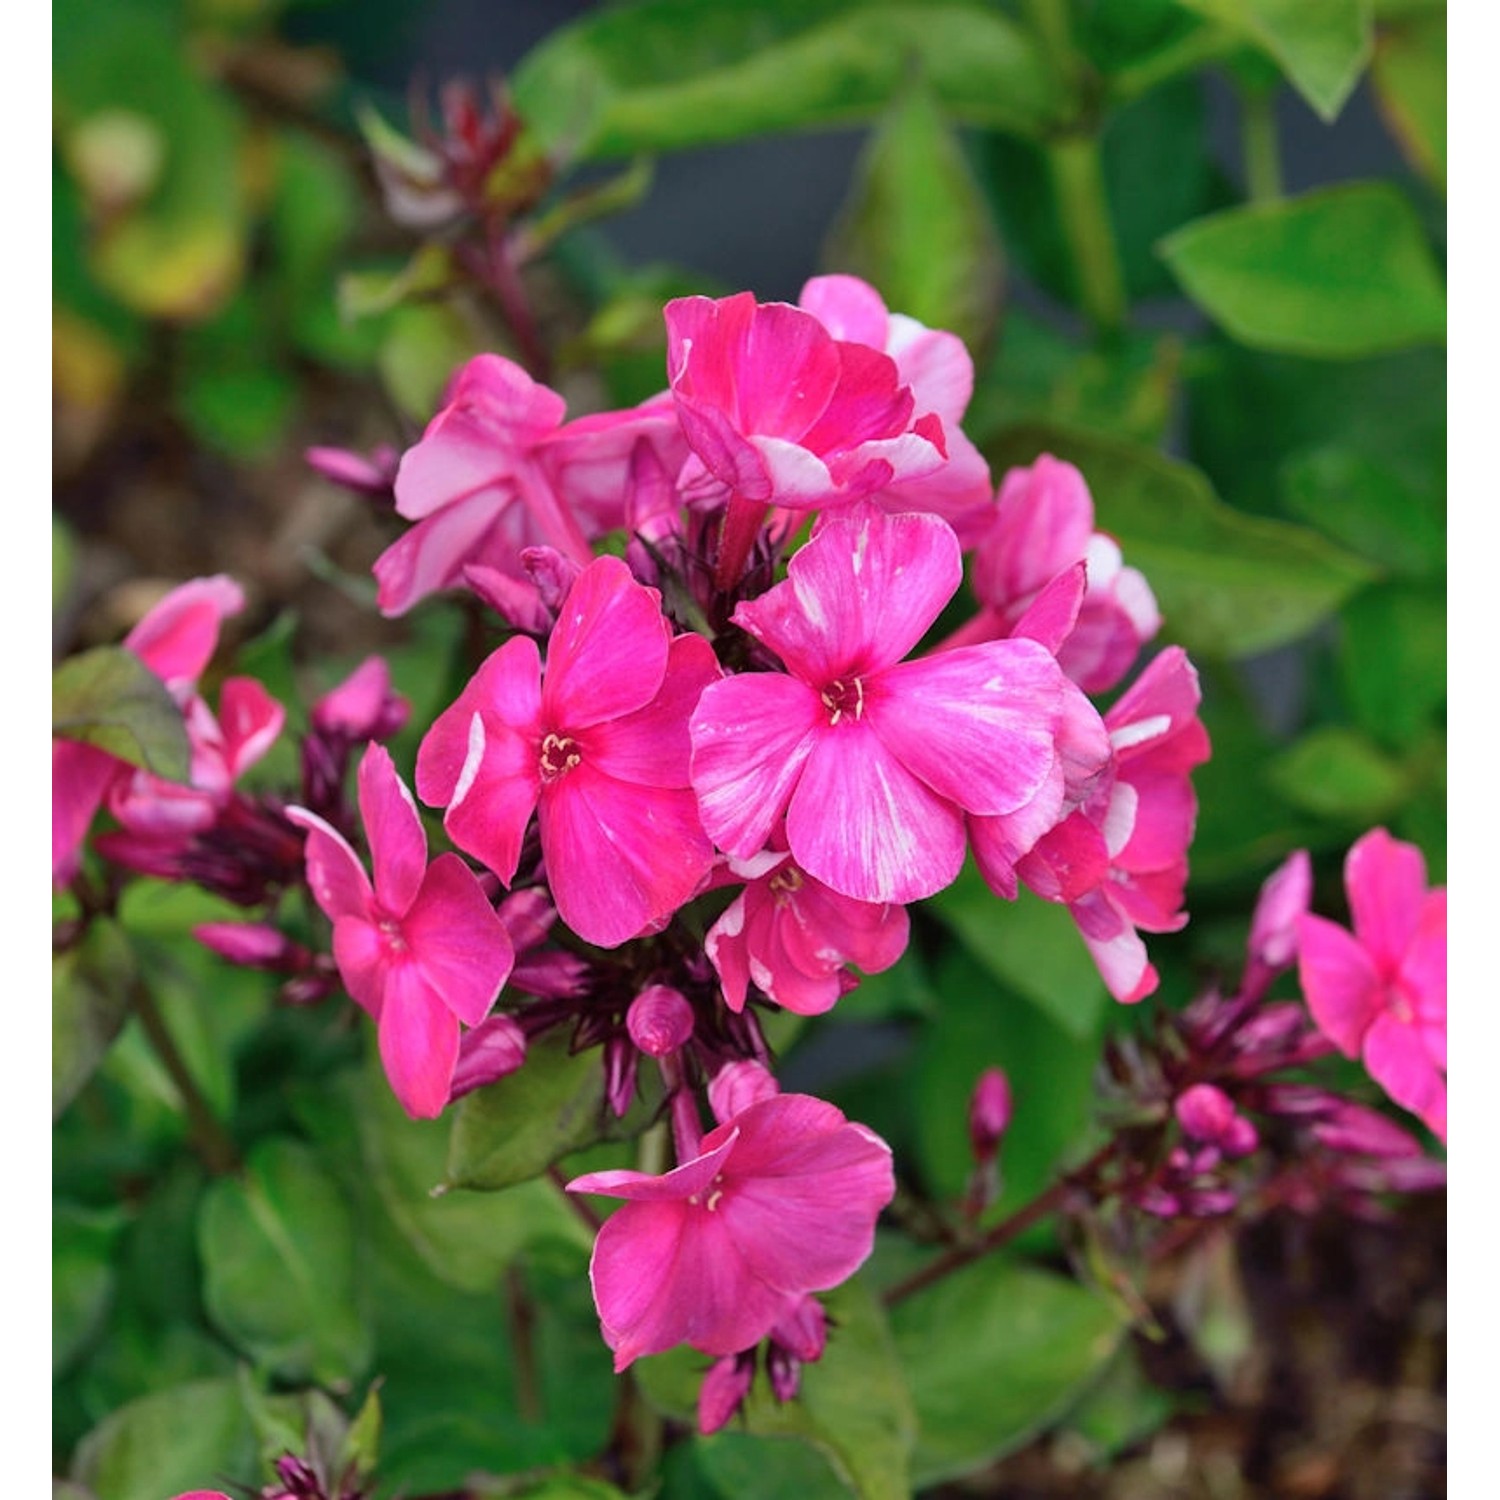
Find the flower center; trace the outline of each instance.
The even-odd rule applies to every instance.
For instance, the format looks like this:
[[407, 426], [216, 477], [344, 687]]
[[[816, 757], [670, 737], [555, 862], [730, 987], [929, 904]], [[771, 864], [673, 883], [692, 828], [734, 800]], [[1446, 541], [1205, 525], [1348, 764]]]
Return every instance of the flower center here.
[[702, 1205], [708, 1212], [715, 1212], [724, 1195], [723, 1180], [723, 1173], [716, 1175], [709, 1185], [706, 1195], [702, 1194], [692, 1194], [688, 1200], [689, 1204], [696, 1206]]
[[542, 780], [549, 783], [555, 781], [580, 763], [581, 755], [576, 741], [566, 736], [548, 732], [541, 742], [540, 757], [540, 772]]
[[836, 725], [846, 716], [856, 721], [862, 717], [864, 702], [864, 690], [862, 680], [856, 677], [846, 681], [839, 679], [828, 684], [821, 692], [821, 700], [829, 714], [829, 724]]
[[785, 906], [793, 894], [802, 888], [804, 881], [802, 873], [794, 866], [788, 865], [772, 876], [768, 883], [768, 888], [773, 894], [778, 906]]
[[389, 953], [395, 955], [404, 954], [407, 950], [407, 944], [398, 922], [390, 918], [383, 918], [378, 925], [382, 938]]

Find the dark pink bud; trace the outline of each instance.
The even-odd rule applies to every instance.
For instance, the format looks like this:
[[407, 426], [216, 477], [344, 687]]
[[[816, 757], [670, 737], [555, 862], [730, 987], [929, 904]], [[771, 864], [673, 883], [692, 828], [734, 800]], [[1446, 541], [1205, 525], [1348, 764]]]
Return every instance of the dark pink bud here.
[[694, 1014], [690, 1004], [679, 991], [659, 983], [643, 990], [632, 1003], [627, 1014], [626, 1024], [631, 1038], [640, 1051], [655, 1058], [665, 1057], [679, 1050], [693, 1034]]
[[1402, 1157], [1381, 1160], [1355, 1158], [1341, 1164], [1336, 1175], [1341, 1182], [1366, 1192], [1416, 1192], [1433, 1191], [1446, 1186], [1446, 1164], [1428, 1157]]
[[700, 1387], [698, 1403], [698, 1430], [704, 1435], [710, 1435], [724, 1427], [739, 1409], [753, 1382], [755, 1366], [753, 1350], [719, 1358], [707, 1371]]
[[526, 1036], [520, 1025], [509, 1015], [497, 1013], [462, 1034], [450, 1089], [449, 1103], [521, 1068], [526, 1056]]
[[1231, 1188], [1197, 1190], [1187, 1195], [1182, 1206], [1184, 1215], [1197, 1218], [1216, 1217], [1232, 1213], [1238, 1205], [1238, 1196]]
[[1416, 1138], [1378, 1112], [1351, 1102], [1339, 1101], [1333, 1114], [1312, 1126], [1312, 1134], [1322, 1144], [1338, 1152], [1385, 1158], [1416, 1158], [1424, 1153]]
[[1312, 877], [1310, 858], [1306, 850], [1297, 850], [1268, 878], [1262, 887], [1253, 916], [1248, 946], [1251, 963], [1274, 973], [1288, 969], [1296, 960], [1298, 919], [1307, 913], [1311, 897]]
[[820, 1359], [827, 1342], [827, 1316], [822, 1306], [814, 1297], [803, 1295], [771, 1329], [772, 1341], [803, 1363], [812, 1363]]
[[1234, 1040], [1235, 1051], [1245, 1060], [1272, 1066], [1279, 1065], [1282, 1053], [1308, 1025], [1306, 1011], [1297, 1002], [1285, 1002], [1268, 1006], [1258, 1012], [1238, 1030]]
[[464, 581], [475, 595], [515, 629], [530, 634], [543, 635], [552, 630], [556, 613], [545, 606], [534, 583], [526, 579], [517, 579], [491, 566], [470, 563], [463, 567]]
[[336, 735], [350, 742], [387, 739], [403, 728], [411, 712], [408, 700], [392, 691], [389, 666], [380, 656], [370, 656], [341, 683], [320, 699], [311, 709], [312, 728], [326, 735]]
[[516, 963], [509, 981], [513, 988], [544, 998], [568, 998], [581, 995], [587, 987], [589, 972], [588, 962], [578, 956], [557, 951], [529, 953]]
[[538, 545], [521, 549], [520, 559], [537, 591], [542, 605], [555, 616], [582, 569], [577, 563], [551, 547]]
[[1183, 1211], [1182, 1201], [1179, 1197], [1155, 1186], [1142, 1190], [1136, 1199], [1136, 1205], [1144, 1212], [1163, 1219], [1171, 1219], [1180, 1217]]
[[979, 1075], [970, 1099], [968, 1122], [971, 1147], [976, 1160], [982, 1165], [994, 1159], [999, 1145], [1012, 1118], [1012, 1097], [1007, 1077], [1000, 1067], [991, 1067]]
[[773, 1393], [778, 1402], [786, 1402], [795, 1398], [800, 1387], [801, 1362], [778, 1345], [772, 1345], [767, 1354], [767, 1372]]
[[283, 1003], [294, 1005], [305, 1005], [320, 1002], [342, 986], [336, 975], [318, 974], [308, 974], [295, 977], [284, 984], [278, 995]]
[[305, 461], [324, 477], [346, 489], [376, 498], [389, 499], [394, 506], [394, 481], [400, 456], [392, 446], [383, 444], [373, 449], [367, 458], [351, 451], [334, 447], [309, 447], [304, 454]]
[[1253, 1124], [1243, 1116], [1236, 1115], [1225, 1132], [1221, 1145], [1224, 1155], [1230, 1159], [1240, 1159], [1253, 1153], [1259, 1147], [1259, 1136]]
[[1236, 1117], [1235, 1105], [1222, 1090], [1211, 1084], [1203, 1083], [1192, 1086], [1179, 1095], [1174, 1105], [1174, 1113], [1184, 1132], [1194, 1139], [1209, 1144], [1222, 1144]]
[[546, 892], [537, 886], [508, 895], [498, 906], [497, 913], [505, 927], [517, 953], [539, 946], [545, 939], [556, 919], [556, 912]]
[[617, 1118], [623, 1118], [628, 1112], [634, 1100], [636, 1087], [638, 1052], [626, 1036], [615, 1034], [604, 1044], [603, 1059], [605, 1074], [605, 1095], [611, 1109]]
[[709, 1102], [715, 1117], [722, 1125], [753, 1105], [778, 1094], [779, 1086], [766, 1068], [753, 1061], [739, 1061], [723, 1066], [708, 1085]]
[[1264, 1113], [1292, 1118], [1309, 1119], [1323, 1118], [1335, 1114], [1343, 1107], [1344, 1101], [1325, 1090], [1308, 1085], [1292, 1084], [1273, 1084], [1268, 1086], [1260, 1097], [1258, 1108]]
[[310, 951], [269, 925], [258, 923], [216, 922], [203, 924], [193, 928], [193, 935], [201, 943], [229, 961], [239, 965], [287, 973], [298, 973], [309, 966], [313, 956]]

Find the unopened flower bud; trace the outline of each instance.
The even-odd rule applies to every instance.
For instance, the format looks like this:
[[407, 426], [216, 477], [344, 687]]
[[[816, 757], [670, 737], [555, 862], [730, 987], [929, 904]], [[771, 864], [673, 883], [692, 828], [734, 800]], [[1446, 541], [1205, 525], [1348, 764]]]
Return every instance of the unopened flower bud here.
[[1237, 1113], [1230, 1123], [1220, 1144], [1224, 1155], [1231, 1160], [1242, 1158], [1253, 1154], [1260, 1144], [1258, 1132], [1252, 1122]]
[[708, 1090], [710, 1105], [718, 1123], [726, 1123], [752, 1106], [779, 1093], [779, 1086], [773, 1076], [757, 1062], [741, 1061], [723, 1066], [710, 1083]]
[[536, 585], [527, 579], [514, 578], [498, 569], [486, 565], [470, 563], [463, 568], [465, 584], [488, 606], [515, 629], [529, 634], [544, 635], [552, 629], [556, 617], [555, 611], [544, 604]]
[[971, 1147], [975, 1158], [981, 1165], [993, 1160], [1012, 1117], [1012, 1095], [1007, 1077], [1000, 1067], [992, 1067], [982, 1072], [976, 1082], [970, 1099], [968, 1124]]
[[449, 1102], [512, 1073], [521, 1067], [525, 1060], [527, 1045], [524, 1031], [514, 1018], [506, 1014], [495, 1014], [463, 1033], [450, 1089]]
[[640, 1051], [654, 1058], [662, 1058], [677, 1052], [693, 1035], [694, 1015], [691, 1005], [678, 990], [658, 983], [643, 990], [632, 1003], [627, 1013], [626, 1024], [631, 1039]]
[[1352, 1102], [1339, 1101], [1334, 1112], [1312, 1127], [1312, 1134], [1324, 1146], [1343, 1153], [1392, 1159], [1420, 1157], [1424, 1152], [1416, 1138], [1380, 1113]]
[[639, 1052], [626, 1036], [616, 1033], [603, 1046], [603, 1059], [605, 1074], [605, 1096], [616, 1118], [622, 1118], [629, 1112], [635, 1096]]
[[559, 610], [581, 570], [579, 564], [550, 546], [539, 545], [523, 548], [520, 553], [520, 560], [528, 576], [537, 589], [542, 605], [554, 615]]
[[248, 922], [215, 922], [202, 924], [193, 929], [193, 936], [202, 944], [229, 961], [238, 965], [291, 974], [298, 973], [309, 967], [313, 956], [309, 950], [267, 924]]
[[1174, 1105], [1174, 1113], [1184, 1132], [1195, 1140], [1221, 1146], [1236, 1117], [1235, 1105], [1222, 1090], [1211, 1084], [1203, 1083], [1192, 1086], [1179, 1095]]
[[382, 657], [373, 655], [365, 659], [351, 674], [314, 704], [310, 716], [312, 728], [325, 735], [334, 735], [351, 742], [388, 739], [404, 726], [411, 712], [408, 700], [392, 691], [389, 666]]
[[755, 1370], [754, 1351], [746, 1351], [739, 1354], [722, 1357], [713, 1364], [704, 1376], [698, 1397], [698, 1431], [704, 1435], [710, 1435], [724, 1427], [739, 1409], [752, 1384]]
[[804, 1295], [781, 1317], [771, 1330], [771, 1340], [803, 1363], [812, 1363], [820, 1359], [827, 1343], [827, 1316], [821, 1304], [812, 1296]]
[[332, 447], [309, 447], [304, 454], [304, 459], [313, 469], [335, 484], [351, 491], [388, 502], [394, 508], [394, 483], [400, 456], [393, 446], [382, 444], [373, 449], [368, 458], [349, 450]]
[[780, 1346], [773, 1344], [767, 1354], [767, 1371], [772, 1391], [778, 1402], [786, 1402], [794, 1399], [800, 1388], [800, 1376], [801, 1362]]
[[1264, 882], [1255, 908], [1248, 943], [1250, 962], [1274, 974], [1289, 968], [1296, 960], [1298, 919], [1309, 910], [1312, 885], [1311, 862], [1306, 850], [1297, 850]]

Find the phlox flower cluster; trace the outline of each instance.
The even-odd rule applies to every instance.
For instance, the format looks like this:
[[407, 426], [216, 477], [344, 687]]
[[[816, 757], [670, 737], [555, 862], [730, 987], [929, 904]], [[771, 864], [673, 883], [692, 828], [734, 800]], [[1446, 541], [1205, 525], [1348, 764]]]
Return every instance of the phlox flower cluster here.
[[[220, 619], [240, 602], [229, 580], [203, 580], [127, 641], [179, 697], [195, 750], [191, 788], [160, 786], [87, 747], [61, 744], [53, 875], [71, 879], [93, 813], [103, 804], [120, 827], [98, 846], [132, 868], [202, 881], [252, 905], [302, 880], [331, 924], [331, 955], [310, 953], [268, 923], [218, 924], [201, 935], [222, 954], [292, 974], [304, 1000], [337, 977], [374, 1023], [387, 1076], [409, 1114], [433, 1117], [459, 1096], [524, 1066], [531, 1042], [554, 1030], [599, 1053], [610, 1108], [628, 1115], [653, 1069], [673, 1128], [677, 1165], [664, 1174], [592, 1172], [571, 1187], [626, 1200], [598, 1238], [591, 1274], [602, 1327], [618, 1365], [684, 1342], [713, 1357], [703, 1421], [716, 1426], [743, 1396], [763, 1342], [774, 1392], [785, 1399], [824, 1342], [816, 1294], [846, 1279], [866, 1257], [894, 1184], [887, 1147], [828, 1103], [778, 1091], [758, 1018], [770, 1007], [817, 1015], [906, 949], [910, 905], [949, 886], [969, 856], [1000, 900], [1022, 887], [1068, 908], [1114, 997], [1137, 1002], [1157, 985], [1142, 935], [1179, 928], [1196, 806], [1189, 775], [1208, 755], [1194, 668], [1178, 647], [1140, 663], [1160, 621], [1149, 586], [1094, 524], [1093, 500], [1078, 470], [1047, 456], [996, 481], [961, 426], [974, 379], [959, 339], [888, 311], [873, 287], [836, 275], [810, 281], [797, 305], [688, 296], [666, 306], [666, 388], [635, 409], [568, 418], [563, 398], [506, 357], [480, 354], [454, 375], [441, 409], [399, 460], [317, 452], [317, 467], [365, 494], [389, 494], [405, 528], [374, 565], [380, 609], [394, 617], [443, 590], [465, 590], [489, 610], [496, 644], [423, 735], [409, 784], [381, 745], [405, 720], [381, 666], [368, 664], [313, 710], [299, 796], [245, 798], [233, 780], [281, 729], [281, 709], [249, 688], [225, 684], [216, 718], [194, 694]], [[1386, 1003], [1346, 991], [1341, 1037], [1382, 1056]], [[231, 852], [260, 846], [273, 850], [237, 889]], [[1396, 936], [1371, 956], [1371, 987], [1389, 986]], [[430, 859], [419, 799], [455, 848]], [[967, 573], [969, 620], [952, 628]], [[342, 787], [358, 753], [357, 806]], [[1089, 695], [1116, 691], [1136, 672], [1104, 714]]]

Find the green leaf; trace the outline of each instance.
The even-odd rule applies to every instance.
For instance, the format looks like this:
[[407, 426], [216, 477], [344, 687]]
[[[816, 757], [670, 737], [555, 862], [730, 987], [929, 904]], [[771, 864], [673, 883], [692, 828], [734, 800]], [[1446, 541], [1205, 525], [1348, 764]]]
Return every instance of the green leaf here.
[[1361, 726], [1380, 743], [1396, 749], [1408, 749], [1433, 730], [1446, 697], [1447, 599], [1442, 586], [1393, 583], [1368, 591], [1352, 601], [1343, 613], [1339, 657], [1341, 674], [1353, 714]]
[[1412, 577], [1441, 575], [1446, 563], [1446, 525], [1441, 503], [1434, 503], [1406, 482], [1399, 472], [1359, 452], [1333, 444], [1299, 451], [1282, 469], [1284, 507], [1295, 516], [1315, 526], [1332, 539], [1390, 571]]
[[1069, 1412], [1065, 1424], [1068, 1431], [1087, 1443], [1093, 1463], [1101, 1466], [1126, 1449], [1136, 1446], [1161, 1428], [1172, 1416], [1178, 1405], [1172, 1395], [1150, 1381], [1134, 1348], [1126, 1341], [1121, 1346], [1098, 1381], [1091, 1385]]
[[[911, 1493], [907, 1467], [915, 1431], [912, 1401], [880, 1303], [858, 1277], [823, 1298], [832, 1329], [822, 1360], [803, 1368], [799, 1396], [790, 1403], [777, 1403], [761, 1375], [744, 1406], [745, 1429], [754, 1438], [798, 1438], [816, 1448], [860, 1500], [905, 1500]], [[711, 1469], [716, 1438], [704, 1440], [700, 1455]]]
[[822, 1452], [804, 1442], [765, 1438], [728, 1428], [708, 1438], [694, 1437], [694, 1455], [698, 1469], [721, 1500], [777, 1500], [794, 1495], [799, 1500], [845, 1500], [850, 1492]]
[[907, 89], [877, 125], [861, 156], [849, 196], [832, 231], [823, 258], [826, 267], [863, 277], [880, 291], [888, 306], [929, 326], [955, 332], [973, 352], [988, 345], [999, 311], [1002, 288], [1002, 259], [998, 235], [958, 137], [929, 91], [920, 85]]
[[1245, 205], [1193, 222], [1161, 242], [1160, 251], [1188, 296], [1235, 339], [1254, 348], [1331, 359], [1359, 358], [1445, 340], [1446, 302], [1443, 281], [1416, 214], [1401, 193], [1388, 183], [1343, 184], [1286, 200]]
[[1072, 1037], [1092, 1037], [1105, 1007], [1106, 993], [1097, 970], [1066, 907], [1043, 901], [1025, 890], [1014, 903], [995, 896], [971, 861], [953, 884], [931, 900], [929, 906], [995, 978], [1035, 1004]]
[[362, 1164], [388, 1216], [433, 1274], [461, 1289], [476, 1292], [492, 1289], [506, 1269], [527, 1249], [545, 1240], [573, 1248], [580, 1270], [591, 1246], [590, 1236], [551, 1184], [540, 1181], [523, 1182], [497, 1193], [435, 1192], [443, 1184], [451, 1130], [448, 1120], [412, 1120], [405, 1114], [383, 1075], [373, 1051], [363, 1072], [347, 1072], [335, 1082], [334, 1091], [357, 1126]]
[[512, 79], [517, 110], [553, 149], [581, 160], [677, 149], [771, 132], [854, 124], [870, 120], [897, 94], [913, 67], [921, 73], [942, 105], [962, 123], [1037, 135], [1059, 120], [1064, 107], [1061, 93], [1030, 36], [1001, 13], [975, 4], [864, 3], [844, 0], [648, 0], [610, 8], [556, 31], [525, 58]]
[[533, 1045], [522, 1068], [460, 1101], [453, 1124], [445, 1180], [449, 1186], [487, 1190], [504, 1188], [539, 1175], [555, 1161], [601, 1136], [605, 1078], [597, 1051], [570, 1054], [565, 1038], [553, 1036]]
[[1127, 563], [1142, 570], [1160, 603], [1166, 637], [1206, 656], [1245, 657], [1300, 638], [1336, 610], [1345, 599], [1373, 576], [1368, 566], [1304, 528], [1276, 520], [1244, 515], [1222, 504], [1201, 471], [1154, 451], [1083, 432], [1037, 426], [1014, 428], [985, 448], [996, 475], [1047, 451], [1080, 467], [1095, 501], [1097, 526], [1118, 540]]
[[1025, 1444], [1059, 1417], [1114, 1353], [1123, 1332], [1119, 1314], [1113, 1306], [1067, 1278], [1012, 1263], [993, 1255], [965, 1267], [900, 1303], [892, 1312], [892, 1327], [917, 1407], [919, 1434], [913, 1462], [913, 1480], [921, 1486], [968, 1473]]
[[136, 766], [173, 781], [186, 782], [190, 775], [188, 739], [181, 711], [162, 682], [139, 657], [123, 646], [101, 646], [66, 659], [53, 672], [52, 732], [55, 736], [91, 744]]
[[1275, 59], [1291, 83], [1326, 122], [1336, 118], [1371, 57], [1372, 31], [1369, 0], [1230, 0], [1179, 0], [1185, 7], [1243, 35]]
[[100, 1500], [163, 1500], [164, 1496], [218, 1484], [251, 1471], [255, 1460], [254, 1439], [236, 1380], [225, 1378], [179, 1385], [131, 1402], [108, 1415], [79, 1446], [70, 1475]]
[[204, 1302], [212, 1319], [236, 1345], [282, 1378], [340, 1385], [359, 1377], [371, 1357], [370, 1338], [356, 1299], [353, 1228], [341, 1194], [308, 1149], [288, 1139], [264, 1140], [251, 1155], [242, 1180], [218, 1180], [206, 1192], [199, 1219], [199, 1245], [204, 1264]]
[[89, 1209], [77, 1205], [54, 1202], [52, 1218], [52, 1361], [54, 1382], [73, 1363], [103, 1325], [115, 1287], [114, 1253], [124, 1221], [122, 1211]]
[[1372, 75], [1375, 98], [1390, 129], [1412, 166], [1440, 192], [1446, 190], [1447, 56], [1446, 12], [1440, 8], [1429, 13], [1409, 16], [1378, 32]]
[[1274, 759], [1267, 772], [1271, 786], [1291, 805], [1316, 815], [1364, 826], [1382, 820], [1403, 800], [1409, 788], [1406, 772], [1360, 732], [1329, 724], [1311, 731]]
[[52, 959], [52, 1085], [53, 1119], [57, 1118], [87, 1083], [128, 1019], [131, 1004], [130, 989], [135, 976], [135, 961], [129, 944], [115, 923], [96, 918], [79, 944]]

